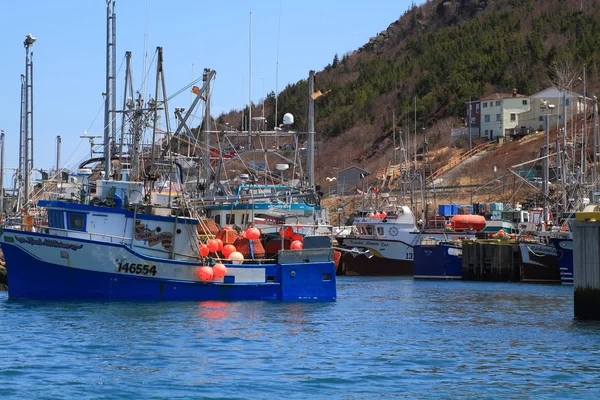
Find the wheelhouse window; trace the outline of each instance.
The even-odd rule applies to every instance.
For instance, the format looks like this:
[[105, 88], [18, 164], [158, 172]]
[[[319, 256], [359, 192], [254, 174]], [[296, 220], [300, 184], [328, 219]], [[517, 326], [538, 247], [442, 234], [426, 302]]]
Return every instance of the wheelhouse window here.
[[384, 228], [382, 227], [377, 227], [377, 235], [380, 236], [384, 236]]
[[368, 226], [367, 225], [366, 230], [367, 235], [373, 235], [373, 228], [372, 226]]
[[235, 225], [235, 214], [226, 214], [226, 224], [231, 225]]
[[63, 211], [53, 210], [49, 210], [48, 213], [48, 223], [49, 227], [53, 228], [64, 229], [65, 227], [64, 217], [64, 213]]
[[221, 216], [220, 214], [216, 214], [214, 217], [214, 220], [216, 224], [220, 224], [221, 222]]
[[85, 231], [86, 214], [84, 213], [78, 213], [69, 212], [67, 215], [68, 229], [71, 230], [81, 231]]

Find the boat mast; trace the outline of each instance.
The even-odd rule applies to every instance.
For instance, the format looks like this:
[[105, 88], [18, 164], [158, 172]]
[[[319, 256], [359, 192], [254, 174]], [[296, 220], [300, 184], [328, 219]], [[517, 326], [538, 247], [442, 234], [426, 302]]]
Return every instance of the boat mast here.
[[313, 96], [314, 90], [314, 77], [315, 71], [310, 69], [309, 74], [309, 80], [308, 84], [309, 94], [308, 120], [307, 155], [307, 161], [308, 183], [309, 189], [314, 189], [314, 133], [314, 100]]
[[107, 0], [107, 10], [106, 63], [106, 88], [105, 95], [104, 126], [104, 134], [103, 138], [104, 142], [104, 170], [105, 172], [104, 179], [109, 180], [111, 176], [111, 160], [112, 148], [115, 144], [113, 139], [114, 131], [111, 135], [111, 128], [116, 122], [111, 120], [111, 113], [114, 113], [115, 107], [114, 86], [115, 72], [112, 67], [116, 66], [114, 57], [116, 47], [114, 42], [116, 33], [115, 23], [114, 2], [112, 2], [112, 12], [111, 9], [111, 1]]
[[29, 195], [30, 175], [33, 165], [33, 60], [33, 53], [30, 54], [30, 47], [37, 39], [28, 34], [24, 42], [26, 53], [26, 64], [24, 102], [25, 108], [24, 112], [23, 135], [23, 145], [24, 151], [23, 155], [24, 159], [24, 168], [23, 172], [24, 178], [24, 197], [23, 206], [26, 212], [29, 207]]
[[211, 126], [210, 119], [210, 83], [211, 79], [214, 74], [211, 70], [205, 68], [203, 75], [205, 103], [205, 126], [204, 139], [205, 149], [204, 153], [205, 195], [212, 195], [213, 191], [210, 189], [211, 179], [210, 150], [210, 130]]
[[4, 155], [5, 135], [4, 130], [0, 130], [0, 139], [1, 143], [0, 152], [0, 218], [2, 218], [4, 214], [4, 188], [3, 184], [4, 180], [3, 181], [4, 171], [4, 159], [5, 161]]
[[[122, 167], [121, 162], [123, 154], [123, 148], [125, 140], [124, 134], [125, 136], [126, 115], [128, 108], [131, 112], [135, 107], [135, 102], [133, 96], [133, 89], [131, 75], [131, 52], [127, 51], [125, 55], [126, 61], [126, 67], [124, 91], [121, 125], [121, 133], [119, 141], [119, 148], [118, 152], [120, 159], [117, 168], [116, 174], [119, 175]], [[133, 139], [132, 137], [133, 150], [132, 165], [130, 165], [133, 180], [138, 180], [139, 172], [139, 155], [138, 151], [139, 147], [139, 140], [141, 140], [141, 134], [137, 132], [138, 123], [134, 122], [133, 127]], [[140, 114], [135, 114], [134, 121], [139, 115]]]

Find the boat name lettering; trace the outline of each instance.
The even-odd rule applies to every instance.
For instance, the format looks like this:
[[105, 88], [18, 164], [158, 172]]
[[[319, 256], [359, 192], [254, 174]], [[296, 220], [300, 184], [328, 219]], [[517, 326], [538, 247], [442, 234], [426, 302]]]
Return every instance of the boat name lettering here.
[[389, 245], [389, 243], [383, 242], [381, 242], [380, 245], [382, 247], [388, 247]]
[[118, 261], [117, 260], [118, 268], [117, 272], [122, 272], [139, 275], [150, 275], [155, 276], [157, 272], [156, 265], [141, 264]]
[[51, 239], [46, 239], [42, 240], [41, 238], [25, 237], [26, 238], [20, 237], [16, 237], [16, 240], [21, 243], [26, 243], [32, 245], [39, 245], [58, 248], [72, 250], [76, 250], [80, 249], [84, 246], [80, 244], [77, 245], [75, 244], [66, 243]]
[[548, 246], [544, 246], [528, 245], [528, 249], [533, 252], [537, 253], [548, 254], [552, 254], [556, 255], [557, 253], [556, 248]]
[[154, 230], [151, 231], [136, 232], [135, 236], [136, 240], [148, 242], [149, 246], [153, 246], [164, 241], [171, 241], [173, 234], [170, 232], [164, 232], [158, 233]]

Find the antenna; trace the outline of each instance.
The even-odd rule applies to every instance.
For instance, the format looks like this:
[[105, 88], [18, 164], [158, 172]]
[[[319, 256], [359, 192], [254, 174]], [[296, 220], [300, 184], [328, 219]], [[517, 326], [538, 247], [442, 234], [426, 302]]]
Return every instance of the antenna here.
[[279, 17], [278, 26], [277, 44], [276, 55], [276, 82], [275, 105], [274, 128], [276, 130], [278, 126], [278, 72], [279, 52], [280, 34], [281, 14], [282, 4], [281, 0], [280, 1]]
[[249, 151], [251, 148], [252, 122], [251, 124], [252, 116], [252, 16], [250, 11], [249, 20], [249, 107], [248, 130], [247, 147]]

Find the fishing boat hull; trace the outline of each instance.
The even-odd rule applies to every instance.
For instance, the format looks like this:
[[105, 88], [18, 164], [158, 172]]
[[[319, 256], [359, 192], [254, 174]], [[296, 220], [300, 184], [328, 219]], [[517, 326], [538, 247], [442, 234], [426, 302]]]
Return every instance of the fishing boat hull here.
[[8, 294], [10, 299], [41, 299], [170, 300], [270, 300], [301, 301], [305, 300], [332, 301], [336, 299], [335, 265], [331, 260], [331, 249], [318, 249], [295, 251], [282, 251], [281, 257], [285, 262], [266, 264], [228, 264], [225, 277], [209, 281], [202, 281], [199, 276], [200, 264], [145, 256], [122, 244], [62, 237], [41, 233], [4, 229], [0, 235], [8, 276]]
[[[339, 271], [342, 275], [374, 276], [413, 276], [413, 247], [407, 243], [401, 241], [385, 240], [374, 240], [348, 237], [340, 239], [341, 243], [348, 251], [343, 253], [341, 267]], [[373, 257], [368, 257], [361, 253], [368, 250], [373, 254]], [[357, 249], [356, 253], [353, 249]]]
[[413, 262], [406, 260], [400, 260], [376, 257], [369, 258], [361, 254], [355, 256], [351, 253], [346, 252], [342, 257], [341, 266], [339, 270], [340, 274], [350, 276], [413, 276]]
[[550, 283], [561, 283], [560, 270], [558, 262], [557, 252], [555, 247], [549, 244], [529, 243], [519, 243], [519, 249], [521, 260], [521, 282], [527, 282]]
[[462, 279], [462, 246], [451, 243], [438, 243], [434, 245], [428, 245], [420, 244], [414, 246], [414, 279], [444, 279], [449, 280]]
[[574, 285], [574, 275], [573, 277], [574, 269], [573, 246], [573, 239], [554, 238], [550, 238], [551, 242], [555, 247], [557, 251], [557, 254], [560, 271], [560, 275], [562, 284], [567, 285]]

